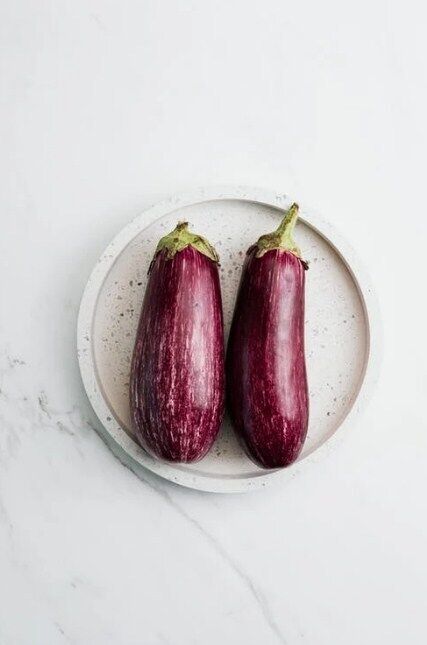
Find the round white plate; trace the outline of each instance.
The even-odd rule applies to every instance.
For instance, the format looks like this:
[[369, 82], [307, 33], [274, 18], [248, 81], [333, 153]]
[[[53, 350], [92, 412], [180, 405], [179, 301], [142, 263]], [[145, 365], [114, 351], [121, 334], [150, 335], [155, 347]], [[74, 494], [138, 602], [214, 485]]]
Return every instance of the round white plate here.
[[159, 462], [145, 453], [133, 439], [130, 425], [128, 395], [129, 369], [140, 309], [146, 285], [148, 267], [160, 237], [173, 228], [178, 220], [189, 220], [191, 229], [207, 237], [220, 254], [220, 269], [226, 337], [229, 329], [237, 287], [246, 250], [262, 234], [275, 228], [290, 200], [284, 195], [253, 188], [202, 188], [190, 194], [172, 198], [145, 211], [122, 230], [114, 239], [98, 261], [87, 284], [81, 303], [78, 325], [78, 354], [82, 377], [90, 401], [103, 426], [102, 434], [116, 454], [137, 473], [141, 466], [175, 483], [205, 491], [220, 492], [241, 492], [255, 489], [292, 476], [305, 465], [317, 458], [335, 443], [337, 431], [354, 420], [375, 380], [379, 355], [379, 324], [376, 305], [369, 282], [353, 252], [330, 225], [309, 213], [302, 211], [295, 235], [304, 257], [310, 264], [306, 282], [306, 352], [310, 397], [310, 419], [307, 440], [298, 462], [287, 469], [270, 471], [259, 469], [243, 454], [226, 416], [216, 442], [205, 459], [193, 464], [168, 464]]

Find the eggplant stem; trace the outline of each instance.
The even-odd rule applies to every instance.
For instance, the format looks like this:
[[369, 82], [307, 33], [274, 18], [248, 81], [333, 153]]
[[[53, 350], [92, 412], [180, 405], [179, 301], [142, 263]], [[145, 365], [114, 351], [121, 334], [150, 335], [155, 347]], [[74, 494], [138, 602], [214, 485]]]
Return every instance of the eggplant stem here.
[[188, 230], [188, 222], [184, 221], [180, 221], [172, 232], [161, 238], [157, 246], [156, 254], [165, 249], [167, 259], [171, 259], [179, 252], [190, 246], [208, 257], [213, 261], [219, 263], [219, 257], [215, 249], [206, 239], [199, 235], [193, 233]]
[[295, 227], [299, 212], [299, 207], [297, 203], [293, 203], [283, 218], [279, 226], [276, 231], [280, 235], [289, 239], [291, 239]]
[[299, 208], [298, 204], [293, 203], [287, 211], [278, 227], [274, 232], [261, 236], [257, 243], [258, 248], [257, 257], [260, 257], [270, 250], [283, 250], [288, 251], [299, 257], [301, 260], [301, 252], [299, 248], [295, 243], [293, 237], [293, 233], [298, 218]]

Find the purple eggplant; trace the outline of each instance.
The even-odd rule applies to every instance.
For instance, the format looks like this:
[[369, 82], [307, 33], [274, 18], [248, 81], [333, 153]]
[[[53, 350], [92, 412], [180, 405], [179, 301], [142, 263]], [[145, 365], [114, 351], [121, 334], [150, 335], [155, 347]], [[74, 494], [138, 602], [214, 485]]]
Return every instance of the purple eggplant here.
[[261, 467], [274, 468], [287, 466], [296, 460], [302, 448], [307, 432], [309, 406], [304, 346], [304, 301], [306, 264], [293, 240], [292, 235], [298, 215], [298, 206], [294, 203], [287, 212], [277, 230], [261, 237], [248, 251], [243, 268], [228, 344], [226, 373], [227, 377], [227, 398], [232, 422], [250, 457]]
[[139, 322], [131, 369], [130, 390], [130, 407], [136, 437], [141, 446], [152, 455], [163, 460], [175, 462], [191, 462], [202, 458], [212, 445], [217, 435], [223, 415], [225, 398], [223, 320], [221, 296], [218, 269], [218, 257], [213, 247], [203, 238], [190, 232], [187, 223], [179, 223], [175, 230], [160, 240], [149, 270], [149, 277]]

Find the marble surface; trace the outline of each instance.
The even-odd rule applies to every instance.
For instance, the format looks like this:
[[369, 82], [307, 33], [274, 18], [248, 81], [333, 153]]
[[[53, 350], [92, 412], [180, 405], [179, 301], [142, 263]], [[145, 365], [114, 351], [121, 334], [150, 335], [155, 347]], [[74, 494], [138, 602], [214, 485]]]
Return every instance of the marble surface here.
[[[427, 424], [423, 405], [427, 382], [425, 331], [425, 251], [427, 231], [424, 202], [427, 95], [425, 76], [425, 11], [421, 3], [362, 2], [351, 5], [330, 0], [322, 3], [149, 1], [125, 3], [6, 0], [1, 3], [0, 204], [0, 645], [148, 645], [285, 644], [334, 645], [423, 645], [426, 641], [427, 539]], [[367, 266], [378, 291], [384, 324], [385, 347], [382, 376], [373, 401], [357, 428], [327, 457], [284, 485], [248, 495], [209, 495], [175, 487], [147, 474], [142, 482], [114, 457], [95, 432], [97, 422], [86, 399], [79, 376], [75, 348], [75, 327], [79, 300], [92, 265], [113, 235], [143, 208], [172, 193], [199, 185], [229, 183], [255, 184], [286, 192], [308, 207], [315, 207], [349, 238]]]

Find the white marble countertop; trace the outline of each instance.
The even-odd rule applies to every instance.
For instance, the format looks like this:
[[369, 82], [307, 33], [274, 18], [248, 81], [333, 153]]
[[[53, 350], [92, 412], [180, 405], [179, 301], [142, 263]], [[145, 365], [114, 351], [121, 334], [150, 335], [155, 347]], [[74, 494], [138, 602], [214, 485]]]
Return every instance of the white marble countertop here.
[[[360, 2], [352, 5], [331, 0], [322, 3], [153, 1], [105, 3], [98, 0], [46, 2], [3, 0], [0, 26], [2, 47], [0, 121], [1, 136], [0, 247], [0, 645], [190, 645], [197, 644], [422, 645], [426, 642], [427, 554], [427, 423], [423, 406], [427, 382], [425, 255], [427, 224], [424, 203], [427, 95], [425, 13], [421, 3]], [[97, 421], [85, 397], [76, 362], [75, 329], [79, 299], [93, 264], [112, 236], [144, 207], [172, 193], [197, 186], [232, 183], [260, 185], [285, 192], [329, 218], [359, 251], [378, 290], [384, 325], [385, 349], [381, 379], [370, 408], [345, 441], [324, 460], [304, 470], [286, 486], [246, 495], [218, 496], [177, 488], [147, 474], [143, 482], [117, 461], [95, 432]]]

